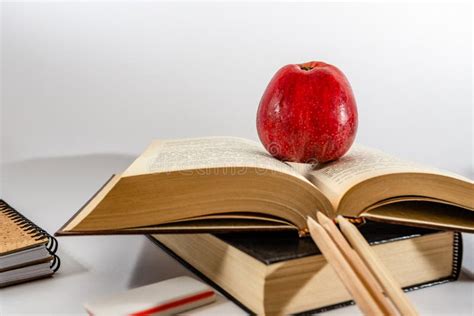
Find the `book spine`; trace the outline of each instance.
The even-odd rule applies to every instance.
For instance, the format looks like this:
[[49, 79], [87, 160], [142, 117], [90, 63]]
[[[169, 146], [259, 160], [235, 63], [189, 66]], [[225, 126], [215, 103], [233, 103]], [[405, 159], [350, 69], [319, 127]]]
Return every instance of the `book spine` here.
[[56, 239], [23, 215], [8, 204], [4, 200], [0, 200], [0, 211], [4, 214], [24, 231], [36, 240], [47, 238], [46, 248], [50, 254], [53, 258], [50, 267], [53, 272], [55, 272], [59, 269], [60, 265], [60, 261], [59, 257], [55, 254], [58, 248], [58, 243]]

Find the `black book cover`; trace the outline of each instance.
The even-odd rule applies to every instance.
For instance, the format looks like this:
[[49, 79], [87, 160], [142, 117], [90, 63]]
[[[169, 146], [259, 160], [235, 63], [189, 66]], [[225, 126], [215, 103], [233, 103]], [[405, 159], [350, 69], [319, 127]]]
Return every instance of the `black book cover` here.
[[[299, 238], [296, 233], [290, 232], [270, 232], [246, 233], [243, 232], [239, 233], [223, 233], [214, 235], [223, 241], [267, 265], [283, 261], [322, 254], [321, 253], [311, 238]], [[367, 221], [367, 222], [358, 228], [371, 245], [417, 237], [438, 232], [438, 230], [397, 225]], [[455, 280], [458, 278], [460, 272], [462, 257], [462, 239], [460, 233], [455, 233], [454, 237], [453, 254], [453, 269], [450, 277], [432, 281], [427, 283], [419, 284], [404, 288], [405, 292]], [[159, 246], [193, 272], [201, 278], [219, 290], [219, 291], [246, 311], [253, 314], [253, 312], [226, 292], [211, 280], [190, 265], [165, 246], [151, 236], [148, 238]], [[321, 308], [301, 314], [320, 312], [353, 304], [352, 300], [342, 303]]]

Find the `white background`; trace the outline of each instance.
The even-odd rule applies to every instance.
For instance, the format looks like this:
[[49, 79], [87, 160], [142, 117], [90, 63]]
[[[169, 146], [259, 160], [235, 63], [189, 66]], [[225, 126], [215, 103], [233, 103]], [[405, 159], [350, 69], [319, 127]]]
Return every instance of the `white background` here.
[[468, 174], [472, 156], [472, 13], [469, 5], [383, 4], [295, 4], [141, 3], [79, 3], [3, 4], [2, 65], [3, 93], [3, 161], [8, 162], [41, 157], [97, 153], [129, 153], [136, 155], [154, 138], [184, 137], [206, 135], [236, 135], [256, 139], [255, 113], [264, 88], [276, 70], [285, 64], [321, 60], [334, 64], [344, 71], [352, 84], [359, 105], [360, 125], [357, 141], [382, 148], [405, 157]]
[[[240, 3], [70, 3], [2, 3], [2, 75], [0, 183], [1, 196], [52, 232], [71, 216], [110, 174], [121, 171], [155, 138], [172, 138], [211, 135], [232, 135], [256, 139], [255, 114], [262, 92], [276, 70], [284, 64], [320, 60], [336, 65], [346, 74], [354, 89], [359, 111], [358, 142], [377, 147], [406, 158], [447, 169], [472, 178], [473, 146], [472, 61], [472, 6], [468, 4], [420, 4]], [[467, 241], [466, 263], [472, 267], [472, 241]]]

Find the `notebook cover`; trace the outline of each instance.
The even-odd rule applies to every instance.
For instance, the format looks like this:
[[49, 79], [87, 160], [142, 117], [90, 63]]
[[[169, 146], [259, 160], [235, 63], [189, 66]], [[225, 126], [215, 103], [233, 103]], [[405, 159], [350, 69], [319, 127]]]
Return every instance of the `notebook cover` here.
[[25, 223], [23, 223], [21, 216], [7, 204], [0, 200], [0, 257], [6, 255], [20, 251], [36, 247], [48, 243], [48, 237], [41, 234], [38, 234], [28, 226], [24, 227]]
[[[7, 203], [0, 198], [0, 256], [13, 253], [44, 244], [51, 256], [51, 274], [45, 275], [46, 276], [51, 275], [59, 269], [60, 264], [60, 260], [56, 253], [58, 246], [57, 240]], [[22, 264], [22, 266], [37, 264], [38, 261], [31, 262]], [[28, 280], [16, 280], [14, 284], [23, 282]], [[2, 271], [19, 268], [17, 266], [2, 270]], [[45, 276], [38, 276], [33, 279], [39, 278]]]
[[6, 268], [2, 269], [0, 269], [0, 274], [3, 272], [21, 268], [32, 265], [34, 265], [46, 262], [50, 262], [55, 259], [54, 258], [53, 256], [49, 256], [49, 257], [28, 262], [24, 262], [17, 265], [10, 266]]
[[50, 272], [50, 273], [33, 277], [24, 279], [22, 279], [6, 283], [0, 285], [0, 289], [14, 285], [15, 285], [32, 281], [34, 281], [50, 277], [52, 277], [55, 272], [53, 271]]
[[[310, 238], [298, 238], [296, 234], [292, 234], [287, 232], [269, 233], [250, 234], [240, 233], [215, 234], [216, 237], [267, 265], [283, 261], [321, 254], [319, 250]], [[438, 232], [435, 230], [373, 222], [369, 221], [360, 227], [361, 232], [370, 244], [377, 244], [417, 237]], [[456, 280], [459, 276], [462, 260], [462, 238], [460, 233], [454, 233], [453, 258], [453, 268], [451, 277], [443, 278], [424, 283], [414, 285], [404, 288], [405, 291], [410, 291], [448, 282]], [[249, 313], [254, 314], [250, 309], [238, 301], [214, 282], [177, 255], [171, 250], [148, 234], [149, 239], [202, 279], [210, 284], [235, 303]], [[303, 315], [322, 312], [349, 305], [354, 304], [353, 300], [320, 308], [299, 314]], [[279, 249], [274, 249], [277, 244]]]

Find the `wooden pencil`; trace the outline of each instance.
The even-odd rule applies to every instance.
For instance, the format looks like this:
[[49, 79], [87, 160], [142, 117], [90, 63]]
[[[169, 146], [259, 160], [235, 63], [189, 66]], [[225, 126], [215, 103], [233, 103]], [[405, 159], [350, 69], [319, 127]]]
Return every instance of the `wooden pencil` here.
[[317, 213], [317, 218], [322, 227], [325, 228], [329, 235], [333, 240], [354, 270], [370, 294], [378, 304], [384, 315], [398, 315], [398, 313], [390, 301], [384, 294], [381, 286], [375, 277], [355, 250], [351, 248], [351, 246], [341, 233], [333, 221], [320, 212]]
[[346, 219], [338, 215], [337, 220], [341, 230], [352, 246], [372, 272], [381, 285], [387, 295], [402, 315], [418, 315], [417, 311], [401, 288], [397, 281], [393, 277], [373, 251], [368, 243], [355, 226]]
[[307, 217], [307, 223], [310, 234], [316, 244], [328, 262], [333, 268], [346, 288], [349, 292], [358, 306], [365, 315], [382, 315], [383, 313], [376, 301], [371, 295], [350, 265], [326, 231], [313, 218]]

